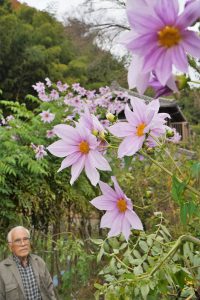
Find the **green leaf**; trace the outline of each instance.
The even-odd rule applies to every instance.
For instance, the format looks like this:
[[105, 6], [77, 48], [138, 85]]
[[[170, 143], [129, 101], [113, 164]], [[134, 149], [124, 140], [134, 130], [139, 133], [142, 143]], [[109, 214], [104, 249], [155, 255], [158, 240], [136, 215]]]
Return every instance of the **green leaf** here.
[[149, 248], [148, 247], [147, 243], [144, 241], [140, 241], [139, 244], [140, 248], [146, 253], [147, 253]]
[[92, 243], [96, 244], [97, 245], [102, 245], [104, 241], [101, 239], [90, 239]]
[[143, 299], [146, 299], [148, 294], [150, 290], [149, 286], [147, 284], [142, 286], [141, 287], [141, 293], [143, 297]]
[[141, 258], [141, 255], [138, 250], [133, 250], [133, 255], [137, 258]]
[[171, 237], [171, 235], [166, 227], [167, 226], [165, 226], [161, 224], [162, 225], [160, 225], [163, 231], [170, 237]]
[[187, 223], [187, 219], [188, 209], [187, 203], [183, 203], [183, 205], [181, 205], [180, 210], [180, 215], [181, 221], [184, 225], [185, 224]]
[[192, 168], [192, 176], [198, 179], [200, 176], [200, 162], [196, 162], [198, 163], [193, 164], [191, 170]]
[[104, 249], [105, 248], [101, 247], [99, 252], [97, 256], [97, 263], [99, 263], [100, 262], [102, 257], [104, 253]]
[[175, 177], [177, 176], [173, 176], [172, 179], [172, 189], [171, 194], [172, 192], [172, 198], [179, 204], [181, 204], [182, 203], [184, 198], [183, 199], [183, 194], [185, 190], [186, 185], [187, 184], [183, 182], [179, 182], [179, 180]]
[[143, 274], [143, 268], [140, 266], [138, 266], [134, 268], [134, 273], [135, 275], [139, 275]]
[[102, 285], [98, 283], [94, 283], [94, 287], [97, 289], [101, 290], [103, 286]]

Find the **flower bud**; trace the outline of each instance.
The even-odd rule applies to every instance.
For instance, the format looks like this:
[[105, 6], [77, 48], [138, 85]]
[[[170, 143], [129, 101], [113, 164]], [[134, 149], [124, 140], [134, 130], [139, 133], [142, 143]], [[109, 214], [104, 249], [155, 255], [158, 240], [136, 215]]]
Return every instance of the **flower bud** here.
[[106, 115], [107, 120], [111, 121], [109, 122], [114, 122], [115, 120], [115, 116], [111, 113], [109, 111]]
[[184, 75], [177, 75], [176, 78], [176, 84], [179, 90], [181, 90], [187, 87], [188, 85], [188, 81], [190, 81], [190, 78], [189, 78]]
[[102, 131], [99, 133], [99, 137], [102, 139], [105, 139], [105, 135], [104, 131]]
[[93, 128], [92, 133], [94, 136], [98, 136], [99, 133], [98, 130], [94, 129]]
[[153, 193], [151, 190], [146, 190], [145, 195], [146, 199], [147, 197], [148, 199], [152, 197]]
[[169, 129], [169, 130], [166, 131], [166, 137], [168, 138], [172, 138], [174, 135], [174, 131]]

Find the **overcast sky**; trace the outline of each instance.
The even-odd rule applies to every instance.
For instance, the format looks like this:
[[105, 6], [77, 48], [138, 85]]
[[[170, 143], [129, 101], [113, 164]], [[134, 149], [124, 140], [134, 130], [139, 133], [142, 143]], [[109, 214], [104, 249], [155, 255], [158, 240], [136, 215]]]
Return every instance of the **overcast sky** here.
[[26, 3], [29, 5], [42, 10], [46, 9], [51, 4], [55, 6], [58, 18], [61, 19], [62, 19], [62, 15], [68, 12], [75, 12], [77, 8], [80, 8], [80, 4], [82, 4], [84, 0], [20, 0], [18, 1], [22, 3]]

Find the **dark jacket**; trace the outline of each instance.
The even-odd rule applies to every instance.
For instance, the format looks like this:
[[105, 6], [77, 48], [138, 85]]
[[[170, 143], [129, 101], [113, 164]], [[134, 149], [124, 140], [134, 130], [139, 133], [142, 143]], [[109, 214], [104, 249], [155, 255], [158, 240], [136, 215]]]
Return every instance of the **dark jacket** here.
[[[16, 264], [11, 256], [0, 263], [0, 300], [26, 300], [23, 286], [22, 282], [21, 277]], [[56, 300], [56, 298], [53, 289], [53, 285], [52, 280], [45, 263], [39, 256], [32, 254], [30, 256], [30, 260], [37, 283], [41, 293], [42, 300]]]

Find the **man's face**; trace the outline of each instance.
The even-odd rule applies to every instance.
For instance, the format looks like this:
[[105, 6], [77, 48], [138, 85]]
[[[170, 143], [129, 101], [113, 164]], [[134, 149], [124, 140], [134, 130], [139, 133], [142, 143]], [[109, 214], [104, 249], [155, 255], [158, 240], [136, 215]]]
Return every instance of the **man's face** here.
[[12, 239], [10, 244], [9, 242], [9, 247], [13, 254], [20, 258], [24, 258], [27, 257], [30, 251], [30, 240], [28, 234], [25, 229], [17, 229], [12, 232]]

